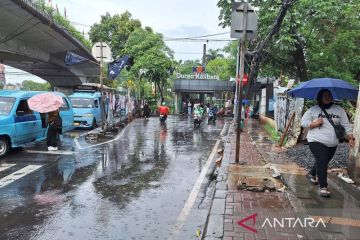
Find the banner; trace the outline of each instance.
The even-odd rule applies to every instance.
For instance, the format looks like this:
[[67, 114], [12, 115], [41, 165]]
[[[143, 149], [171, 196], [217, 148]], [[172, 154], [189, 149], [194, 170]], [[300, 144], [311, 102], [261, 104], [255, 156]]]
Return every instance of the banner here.
[[75, 53], [68, 51], [65, 57], [65, 64], [68, 66], [82, 63], [90, 60], [88, 59], [83, 57]]
[[129, 62], [130, 57], [126, 55], [120, 58], [115, 60], [108, 65], [108, 70], [109, 74], [108, 78], [112, 80], [113, 80], [119, 75], [121, 71]]

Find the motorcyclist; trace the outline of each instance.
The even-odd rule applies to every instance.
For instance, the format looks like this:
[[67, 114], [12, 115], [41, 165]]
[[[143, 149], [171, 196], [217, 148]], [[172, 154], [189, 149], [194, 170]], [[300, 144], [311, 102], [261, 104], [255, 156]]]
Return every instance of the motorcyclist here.
[[208, 112], [209, 116], [210, 117], [211, 117], [215, 119], [216, 121], [216, 116], [218, 112], [218, 109], [216, 105], [214, 105], [210, 107], [209, 110], [209, 114]]
[[166, 105], [165, 102], [162, 102], [161, 106], [159, 108], [159, 114], [163, 116], [164, 116], [164, 120], [166, 120], [169, 113], [169, 109]]
[[196, 125], [198, 126], [200, 125], [202, 116], [203, 116], [204, 110], [200, 105], [201, 104], [195, 104], [194, 107], [194, 123], [195, 127]]

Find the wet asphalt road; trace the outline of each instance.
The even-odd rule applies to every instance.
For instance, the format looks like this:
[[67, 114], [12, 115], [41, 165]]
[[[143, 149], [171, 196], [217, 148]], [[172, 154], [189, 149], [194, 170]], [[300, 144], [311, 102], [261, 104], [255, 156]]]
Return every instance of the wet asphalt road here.
[[[120, 133], [115, 141], [93, 147], [84, 141], [79, 140], [80, 150], [71, 137], [64, 137], [61, 149], [67, 151], [57, 155], [50, 155], [42, 153], [27, 153], [23, 151], [15, 151], [5, 158], [0, 159], [0, 166], [8, 166], [8, 169], [0, 171], [0, 179], [28, 166], [42, 166], [36, 170], [0, 189], [0, 239], [32, 239], [37, 240], [52, 239], [168, 239], [173, 233], [172, 229], [191, 191], [223, 128], [225, 120], [218, 119], [216, 125], [209, 125], [202, 123], [201, 129], [194, 131], [191, 118], [171, 116], [165, 125], [161, 125], [157, 118], [135, 120]], [[188, 226], [196, 228], [196, 212], [194, 216], [190, 216], [185, 228]], [[195, 239], [195, 229], [184, 230], [187, 234]], [[31, 146], [32, 149], [46, 149], [42, 143]], [[206, 216], [206, 209], [197, 215]]]

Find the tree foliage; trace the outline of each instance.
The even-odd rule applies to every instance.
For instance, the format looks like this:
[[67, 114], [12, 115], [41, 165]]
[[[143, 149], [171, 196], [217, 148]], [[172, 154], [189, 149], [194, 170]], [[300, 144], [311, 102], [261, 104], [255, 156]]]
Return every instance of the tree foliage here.
[[231, 64], [231, 60], [224, 58], [216, 58], [213, 60], [209, 61], [207, 65], [206, 66], [206, 73], [210, 74], [211, 75], [217, 75], [219, 76], [221, 80], [229, 80], [231, 76], [232, 76], [236, 73], [230, 70], [232, 69], [229, 67]]
[[22, 90], [39, 91], [50, 91], [51, 89], [51, 87], [49, 83], [48, 82], [42, 83], [37, 82], [30, 80], [26, 80], [22, 82]]
[[224, 58], [224, 55], [220, 52], [223, 50], [219, 49], [209, 49], [207, 55], [206, 53], [205, 59], [206, 63], [207, 63], [212, 60], [214, 60], [218, 58]]
[[[130, 12], [126, 11], [126, 12], [112, 16], [108, 13], [102, 16], [100, 23], [97, 23], [92, 26], [89, 33], [90, 40], [94, 43], [102, 41], [108, 43], [112, 50], [113, 57], [115, 58], [124, 54], [125, 45], [128, 39], [132, 32], [136, 30], [141, 28], [141, 22], [136, 19], [132, 19], [132, 16]], [[149, 26], [146, 28], [150, 30]]]
[[170, 48], [167, 47], [164, 42], [161, 34], [154, 33], [150, 28], [144, 29], [140, 28], [131, 33], [125, 45], [124, 53], [134, 57], [134, 64], [129, 72], [134, 78], [139, 80], [146, 79], [156, 84], [162, 99], [164, 98], [164, 91], [167, 85], [168, 78], [172, 75], [174, 67], [173, 53]]
[[177, 64], [176, 68], [176, 72], [182, 74], [191, 74], [194, 66], [198, 66], [201, 65], [200, 60], [188, 60], [182, 61], [180, 60]]
[[[269, 47], [265, 49], [265, 56], [261, 68], [261, 75], [270, 76], [278, 76], [280, 72], [298, 80], [304, 81], [316, 77], [332, 77], [344, 79], [351, 82], [360, 77], [360, 71], [358, 66], [360, 65], [360, 14], [360, 1], [346, 0], [323, 0], [319, 1], [313, 0], [297, 0], [287, 13], [280, 30], [279, 33], [273, 36], [272, 43]], [[276, 0], [271, 0], [263, 1], [258, 0], [254, 1], [250, 1], [252, 5], [259, 8], [258, 14], [259, 20], [258, 39], [254, 42], [250, 43], [250, 50], [256, 50], [257, 43], [262, 41], [267, 35], [284, 1]], [[231, 8], [231, 4], [224, 0], [219, 0], [218, 5], [221, 9], [219, 17], [221, 27], [230, 26]]]
[[51, 18], [53, 19], [53, 21], [61, 27], [72, 35], [72, 36], [78, 40], [89, 50], [91, 49], [91, 45], [89, 41], [85, 38], [83, 34], [78, 31], [71, 23], [71, 22], [64, 17], [55, 9], [51, 6], [47, 5], [47, 3], [43, 0], [35, 0], [35, 5], [37, 6], [38, 10], [42, 11], [46, 14]]

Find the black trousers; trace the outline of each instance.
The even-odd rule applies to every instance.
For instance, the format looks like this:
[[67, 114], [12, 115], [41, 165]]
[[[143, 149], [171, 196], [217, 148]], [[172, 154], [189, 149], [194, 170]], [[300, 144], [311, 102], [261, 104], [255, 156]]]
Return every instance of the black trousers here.
[[309, 146], [312, 153], [315, 158], [315, 162], [310, 172], [311, 176], [318, 176], [318, 180], [321, 188], [327, 187], [327, 171], [329, 162], [330, 162], [334, 155], [337, 147], [328, 147], [325, 145], [321, 143], [317, 142], [309, 142]]
[[58, 143], [58, 139], [59, 131], [55, 129], [54, 124], [49, 124], [48, 130], [47, 133], [47, 146], [57, 147]]

